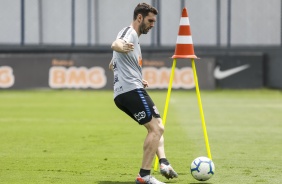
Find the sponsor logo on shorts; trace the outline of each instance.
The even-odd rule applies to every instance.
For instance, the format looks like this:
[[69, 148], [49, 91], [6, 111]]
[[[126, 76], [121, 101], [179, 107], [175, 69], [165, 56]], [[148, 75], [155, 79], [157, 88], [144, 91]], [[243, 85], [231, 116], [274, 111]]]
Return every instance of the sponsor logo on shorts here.
[[146, 113], [143, 111], [139, 112], [137, 113], [139, 114], [135, 113], [134, 115], [137, 120], [140, 121], [140, 120], [145, 118], [146, 117]]
[[154, 111], [156, 114], [160, 114], [156, 106], [153, 106]]

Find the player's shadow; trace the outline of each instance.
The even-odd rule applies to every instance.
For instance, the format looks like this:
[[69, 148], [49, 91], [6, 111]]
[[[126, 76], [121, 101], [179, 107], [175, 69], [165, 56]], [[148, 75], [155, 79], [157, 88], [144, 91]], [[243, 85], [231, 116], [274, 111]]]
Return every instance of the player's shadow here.
[[[118, 181], [99, 181], [99, 183], [97, 184], [131, 184], [135, 182], [130, 182], [126, 181], [128, 182]], [[203, 182], [194, 182], [192, 183], [188, 183], [191, 184], [200, 184]], [[165, 182], [168, 183], [174, 183], [176, 182], [167, 181], [169, 182]], [[211, 183], [204, 183], [207, 184], [213, 184]]]
[[[98, 184], [131, 184], [136, 182], [130, 182], [126, 181], [128, 182], [116, 181], [99, 181]], [[172, 182], [168, 181], [168, 182], [165, 183], [174, 183], [176, 182]], [[209, 183], [204, 183], [207, 184]]]
[[115, 181], [99, 181], [99, 183], [97, 184], [131, 184], [135, 182], [129, 182]]

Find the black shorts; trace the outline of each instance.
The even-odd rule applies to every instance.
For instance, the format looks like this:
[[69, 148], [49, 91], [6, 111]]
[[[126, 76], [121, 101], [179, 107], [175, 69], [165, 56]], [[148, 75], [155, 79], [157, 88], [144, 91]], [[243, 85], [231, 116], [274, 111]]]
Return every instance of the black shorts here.
[[160, 115], [157, 108], [154, 103], [150, 97], [144, 89], [140, 88], [141, 89], [136, 89], [119, 95], [114, 99], [116, 106], [123, 111], [133, 119], [141, 125], [143, 125], [151, 121], [152, 117], [159, 118], [160, 118]]

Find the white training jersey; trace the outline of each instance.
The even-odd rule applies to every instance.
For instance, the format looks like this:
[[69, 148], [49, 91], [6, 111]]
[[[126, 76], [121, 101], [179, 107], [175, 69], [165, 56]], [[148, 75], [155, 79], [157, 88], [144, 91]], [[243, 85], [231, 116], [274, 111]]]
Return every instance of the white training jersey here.
[[136, 31], [130, 26], [131, 27], [126, 27], [121, 30], [117, 35], [117, 39], [121, 39], [127, 42], [128, 43], [133, 43], [134, 45], [134, 50], [127, 53], [121, 53], [114, 51], [113, 52], [113, 56], [112, 60], [113, 60], [114, 82], [114, 98], [120, 94], [139, 88], [143, 88], [142, 79], [142, 60], [141, 49], [139, 43], [139, 38]]

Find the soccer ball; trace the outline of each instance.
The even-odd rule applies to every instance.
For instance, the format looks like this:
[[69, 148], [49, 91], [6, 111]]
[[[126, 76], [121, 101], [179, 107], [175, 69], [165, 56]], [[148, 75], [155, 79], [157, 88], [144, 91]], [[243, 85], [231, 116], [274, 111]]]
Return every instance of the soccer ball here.
[[215, 166], [212, 160], [206, 157], [202, 157], [204, 156], [194, 159], [193, 161], [190, 168], [192, 176], [197, 180], [200, 181], [205, 181], [211, 178], [214, 174], [215, 170]]

